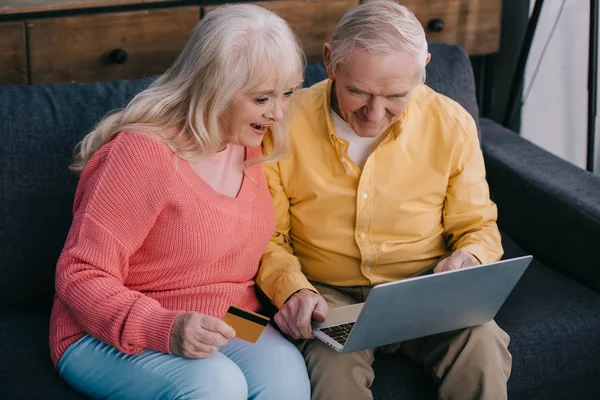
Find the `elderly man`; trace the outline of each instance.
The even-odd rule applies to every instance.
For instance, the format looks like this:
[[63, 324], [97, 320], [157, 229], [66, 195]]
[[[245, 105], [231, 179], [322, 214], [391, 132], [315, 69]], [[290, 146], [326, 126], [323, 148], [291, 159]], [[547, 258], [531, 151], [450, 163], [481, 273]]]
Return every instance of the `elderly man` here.
[[328, 308], [363, 302], [373, 285], [410, 277], [437, 263], [434, 272], [450, 270], [499, 260], [503, 252], [496, 223], [497, 209], [490, 199], [475, 122], [461, 106], [424, 85], [426, 65], [430, 57], [423, 28], [409, 9], [392, 2], [376, 1], [363, 4], [349, 11], [338, 24], [329, 43], [324, 45], [324, 59], [329, 79], [299, 93], [291, 128], [292, 156], [266, 169], [277, 218], [276, 233], [265, 251], [257, 280], [260, 287], [279, 309], [274, 319], [283, 332], [296, 339], [308, 366], [314, 399], [370, 399], [374, 374], [372, 365], [376, 351], [399, 351], [409, 356], [431, 373], [438, 385], [440, 399], [502, 399], [507, 397], [506, 385], [511, 369], [511, 356], [507, 349], [509, 337], [494, 321], [475, 327], [412, 340], [380, 349], [370, 349], [348, 354], [338, 353], [311, 335], [311, 319], [323, 322]]

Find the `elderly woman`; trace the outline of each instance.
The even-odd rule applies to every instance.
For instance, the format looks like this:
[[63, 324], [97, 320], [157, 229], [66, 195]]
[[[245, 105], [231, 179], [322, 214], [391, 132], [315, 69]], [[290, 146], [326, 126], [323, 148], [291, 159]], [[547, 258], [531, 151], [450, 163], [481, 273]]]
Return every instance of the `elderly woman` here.
[[[260, 309], [253, 285], [260, 257], [273, 232], [275, 216], [261, 164], [280, 159], [288, 151], [287, 111], [294, 88], [301, 84], [304, 58], [296, 38], [284, 20], [264, 9], [250, 4], [219, 7], [200, 21], [189, 43], [171, 68], [144, 91], [137, 95], [126, 108], [107, 117], [82, 141], [72, 169], [81, 174], [73, 209], [73, 222], [56, 270], [56, 294], [51, 318], [50, 341], [52, 359], [61, 377], [79, 392], [92, 398], [131, 399], [309, 399], [310, 387], [304, 362], [298, 350], [269, 325], [255, 344], [236, 338], [235, 330], [220, 319], [232, 304], [255, 312]], [[264, 156], [259, 148], [267, 131], [273, 136], [274, 150]]]

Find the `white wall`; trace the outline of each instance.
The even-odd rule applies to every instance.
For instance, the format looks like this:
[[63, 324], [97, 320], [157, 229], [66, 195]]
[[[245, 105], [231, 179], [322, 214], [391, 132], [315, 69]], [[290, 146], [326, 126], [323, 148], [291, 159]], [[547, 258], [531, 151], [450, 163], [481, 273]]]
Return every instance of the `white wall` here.
[[[546, 53], [534, 84], [523, 108], [521, 132], [524, 137], [551, 152], [585, 169], [586, 163], [587, 135], [587, 79], [589, 24], [589, 0], [567, 0], [560, 20]], [[537, 63], [561, 5], [562, 0], [546, 0], [543, 5], [541, 15], [532, 46], [525, 75], [525, 87], [529, 86]], [[595, 173], [600, 176], [600, 120], [597, 120]], [[531, 0], [532, 10], [536, 0]]]

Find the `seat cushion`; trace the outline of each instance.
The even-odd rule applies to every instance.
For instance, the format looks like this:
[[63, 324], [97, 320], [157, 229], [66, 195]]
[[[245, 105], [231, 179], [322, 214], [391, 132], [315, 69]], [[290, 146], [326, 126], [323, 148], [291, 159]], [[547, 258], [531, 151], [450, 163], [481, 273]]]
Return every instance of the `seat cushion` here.
[[[538, 399], [598, 399], [596, 377], [600, 369], [600, 295], [586, 287], [565, 277], [534, 260], [525, 273], [497, 315], [495, 320], [511, 337], [509, 349], [513, 357], [512, 373], [508, 385], [510, 398], [527, 400]], [[431, 379], [420, 368], [405, 356], [379, 356], [375, 363], [376, 377], [372, 388], [376, 399], [437, 399], [436, 391]], [[503, 234], [504, 259], [527, 254], [507, 236]]]
[[51, 362], [48, 341], [49, 311], [34, 311], [21, 312], [13, 311], [0, 313], [0, 367], [0, 393], [2, 398], [35, 400], [33, 399], [77, 400], [86, 398], [72, 391], [59, 377]]
[[[499, 312], [496, 318], [498, 324], [510, 334], [511, 338], [509, 349], [513, 356], [513, 366], [511, 378], [509, 382], [509, 390], [515, 399], [577, 399], [598, 399], [596, 384], [592, 379], [600, 370], [600, 294], [574, 281], [534, 260]], [[508, 237], [504, 235], [505, 258], [527, 254]]]

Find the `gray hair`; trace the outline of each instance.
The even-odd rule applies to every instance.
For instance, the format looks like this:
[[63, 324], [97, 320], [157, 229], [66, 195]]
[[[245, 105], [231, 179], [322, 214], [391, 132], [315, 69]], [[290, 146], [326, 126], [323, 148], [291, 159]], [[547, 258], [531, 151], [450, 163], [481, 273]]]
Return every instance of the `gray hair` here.
[[416, 56], [420, 73], [420, 80], [424, 83], [426, 75], [425, 69], [428, 52], [428, 48], [424, 29], [412, 11], [407, 8], [392, 1], [379, 0], [364, 3], [348, 11], [337, 24], [330, 41], [331, 51], [331, 66], [334, 72], [339, 63], [344, 61], [344, 57], [352, 50], [357, 47], [362, 48], [372, 53], [386, 55], [396, 51], [404, 51]]
[[[161, 138], [180, 157], [189, 160], [216, 152], [222, 144], [224, 139], [220, 128], [219, 118], [231, 103], [234, 95], [239, 92], [249, 92], [266, 83], [275, 75], [277, 79], [277, 91], [293, 89], [302, 83], [305, 60], [299, 41], [285, 21], [274, 13], [258, 6], [246, 4], [223, 5], [209, 13], [197, 24], [187, 45], [171, 67], [145, 90], [138, 94], [125, 108], [104, 118], [81, 142], [71, 169], [79, 174], [93, 154], [119, 132], [125, 130], [141, 134], [148, 129], [158, 132]], [[248, 166], [279, 160], [289, 153], [289, 140], [287, 129], [291, 118], [288, 112], [280, 122], [272, 124], [270, 129], [273, 139], [273, 151], [266, 156], [251, 161]]]

